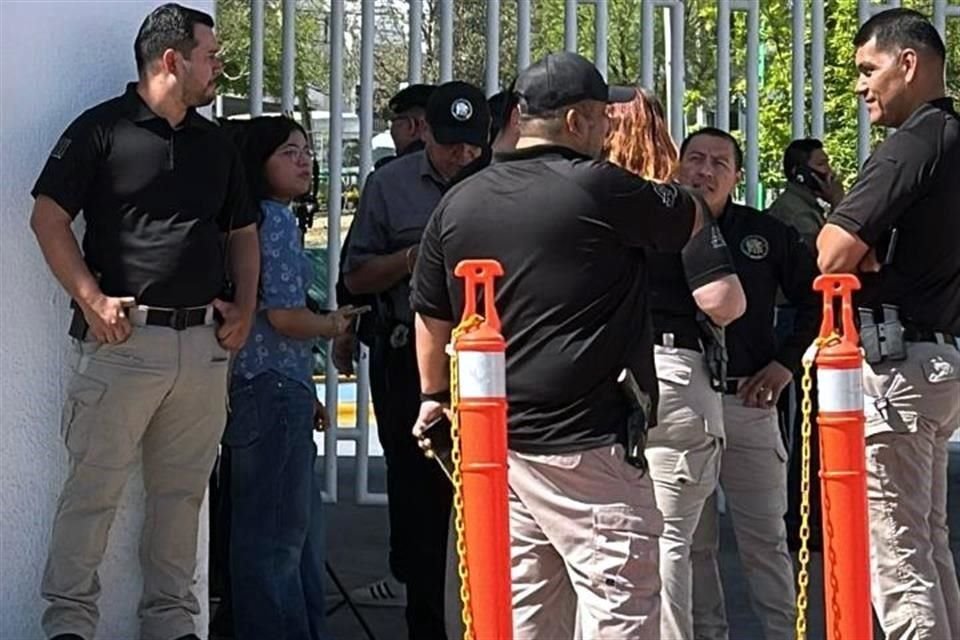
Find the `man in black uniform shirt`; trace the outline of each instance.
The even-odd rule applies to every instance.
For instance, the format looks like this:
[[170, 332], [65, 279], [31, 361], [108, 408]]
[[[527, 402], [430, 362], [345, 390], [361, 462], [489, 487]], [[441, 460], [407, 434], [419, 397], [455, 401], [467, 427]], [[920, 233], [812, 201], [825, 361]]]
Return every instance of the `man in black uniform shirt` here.
[[863, 25], [854, 39], [859, 76], [856, 90], [865, 101], [872, 124], [898, 129], [873, 151], [851, 190], [831, 214], [818, 239], [820, 269], [826, 273], [857, 273], [863, 286], [858, 296], [861, 343], [865, 351], [864, 384], [867, 444], [866, 459], [874, 607], [888, 638], [960, 638], [960, 589], [950, 547], [946, 512], [948, 440], [960, 424], [960, 181], [960, 119], [944, 87], [945, 46], [936, 30], [920, 13], [896, 8], [877, 14]]
[[[749, 582], [751, 600], [768, 640], [792, 638], [795, 632], [795, 599], [792, 563], [787, 547], [784, 517], [787, 507], [787, 455], [778, 422], [776, 403], [799, 366], [801, 355], [815, 336], [819, 305], [811, 284], [817, 273], [814, 257], [795, 229], [750, 207], [734, 204], [730, 197], [742, 174], [742, 152], [737, 142], [728, 132], [706, 127], [690, 135], [681, 146], [678, 182], [702, 192], [731, 251], [736, 269], [748, 301], [746, 312], [726, 327], [726, 343], [729, 359], [723, 399], [723, 418], [725, 442], [719, 478], [734, 525], [740, 559]], [[693, 603], [694, 637], [708, 640], [728, 638], [728, 628], [717, 559], [719, 545], [716, 501], [712, 500], [704, 509], [695, 535], [692, 557], [694, 594]], [[797, 310], [795, 325], [789, 337], [778, 347], [773, 326], [777, 289], [781, 289]]]
[[[99, 567], [123, 488], [141, 448], [146, 499], [141, 552], [144, 585], [140, 609], [142, 639], [195, 638], [193, 618], [201, 609], [191, 590], [195, 572], [198, 515], [226, 419], [225, 396], [229, 353], [244, 345], [253, 319], [259, 263], [255, 209], [249, 201], [239, 156], [217, 127], [193, 110], [212, 101], [221, 67], [211, 16], [170, 3], [155, 9], [145, 20], [134, 43], [140, 82], [130, 84], [124, 94], [86, 111], [70, 125], [56, 144], [32, 192], [36, 200], [30, 223], [52, 272], [73, 299], [88, 329], [77, 315], [75, 325], [79, 360], [68, 388], [62, 425], [71, 466], [58, 505], [41, 592], [50, 603], [42, 619], [46, 635], [62, 639], [92, 639], [98, 621]], [[82, 211], [86, 224], [82, 254], [71, 231], [71, 221]], [[235, 285], [235, 303], [221, 298], [228, 265]], [[224, 258], [222, 233], [228, 233], [229, 261]], [[215, 327], [215, 311], [223, 320]]]
[[506, 274], [497, 285], [497, 302], [507, 343], [506, 363], [514, 630], [516, 637], [573, 638], [576, 620], [584, 637], [638, 638], [656, 636], [659, 625], [659, 589], [657, 541], [662, 525], [648, 476], [624, 460], [629, 408], [616, 379], [625, 366], [633, 370], [646, 394], [656, 396], [642, 248], [678, 252], [688, 240], [711, 260], [710, 229], [697, 233], [708, 217], [689, 195], [677, 186], [653, 185], [608, 163], [598, 162], [607, 128], [606, 103], [615, 98], [592, 63], [573, 53], [551, 54], [524, 71], [518, 80], [521, 136], [516, 152], [498, 155], [495, 163], [451, 189], [438, 206], [423, 235], [412, 300], [417, 316], [417, 351], [423, 395], [415, 434], [439, 416], [450, 393], [445, 345], [463, 306], [462, 284], [451, 272], [460, 259], [480, 256], [499, 260]]

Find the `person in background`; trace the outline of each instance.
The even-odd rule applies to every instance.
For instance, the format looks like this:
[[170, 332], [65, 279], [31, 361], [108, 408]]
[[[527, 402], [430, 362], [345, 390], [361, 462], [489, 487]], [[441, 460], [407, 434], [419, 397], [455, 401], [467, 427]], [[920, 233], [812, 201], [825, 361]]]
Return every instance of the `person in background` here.
[[[43, 634], [57, 640], [92, 640], [99, 622], [100, 567], [107, 545], [108, 534], [133, 468], [142, 460], [146, 507], [139, 552], [143, 583], [139, 609], [140, 637], [146, 640], [196, 640], [195, 617], [202, 609], [192, 590], [196, 568], [199, 515], [226, 419], [226, 392], [230, 352], [243, 347], [253, 321], [259, 264], [255, 206], [248, 199], [240, 156], [221, 130], [195, 110], [214, 101], [221, 65], [212, 16], [177, 4], [164, 4], [151, 11], [140, 27], [133, 45], [139, 78], [121, 95], [90, 108], [73, 121], [56, 143], [32, 191], [35, 202], [30, 224], [50, 269], [73, 301], [75, 311], [71, 331], [78, 358], [66, 392], [62, 429], [70, 466], [57, 507], [41, 591], [48, 604], [42, 619]], [[86, 224], [81, 250], [70, 224], [81, 212]]]
[[256, 319], [250, 338], [237, 355], [230, 383], [230, 415], [222, 441], [228, 452], [231, 509], [230, 544], [231, 601], [234, 620], [234, 636], [239, 640], [314, 640], [321, 635], [314, 615], [309, 617], [302, 570], [318, 570], [303, 558], [311, 512], [315, 450], [313, 431], [322, 429], [326, 421], [325, 412], [317, 397], [312, 377], [314, 365], [312, 346], [316, 338], [331, 338], [344, 332], [353, 320], [352, 306], [319, 315], [306, 308], [307, 294], [313, 275], [290, 202], [310, 190], [313, 152], [305, 132], [294, 120], [284, 117], [259, 117], [248, 122], [243, 137], [243, 154], [252, 197], [260, 205], [261, 280]]
[[390, 134], [394, 143], [395, 155], [383, 157], [375, 163], [374, 169], [378, 169], [397, 158], [407, 154], [422, 150], [424, 146], [423, 134], [426, 129], [425, 111], [427, 103], [436, 86], [429, 84], [413, 84], [406, 87], [393, 96], [389, 102], [389, 110]]

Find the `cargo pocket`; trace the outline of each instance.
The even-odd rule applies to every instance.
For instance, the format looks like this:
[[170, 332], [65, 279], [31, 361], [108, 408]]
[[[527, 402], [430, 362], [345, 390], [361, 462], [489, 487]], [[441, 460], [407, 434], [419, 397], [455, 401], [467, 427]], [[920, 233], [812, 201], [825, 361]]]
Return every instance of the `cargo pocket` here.
[[658, 593], [660, 589], [658, 535], [662, 525], [662, 519], [654, 507], [643, 508], [618, 505], [595, 507], [593, 511], [593, 544], [591, 569], [593, 573], [591, 580], [598, 593], [615, 606], [622, 606], [630, 599]]
[[89, 437], [89, 429], [92, 428], [91, 422], [100, 422], [92, 419], [95, 411], [101, 402], [107, 388], [106, 383], [83, 374], [75, 373], [72, 378], [67, 389], [67, 395], [62, 414], [61, 427], [61, 435], [68, 451], [77, 458], [81, 458], [86, 450]]
[[235, 448], [249, 447], [261, 437], [261, 429], [259, 405], [255, 384], [248, 384], [231, 390], [229, 394], [229, 403], [230, 411], [222, 439], [223, 444]]
[[719, 466], [718, 461], [720, 453], [719, 442], [715, 441], [710, 445], [697, 449], [690, 449], [680, 452], [674, 470], [676, 481], [687, 484], [700, 484], [704, 482], [716, 482], [719, 472]]

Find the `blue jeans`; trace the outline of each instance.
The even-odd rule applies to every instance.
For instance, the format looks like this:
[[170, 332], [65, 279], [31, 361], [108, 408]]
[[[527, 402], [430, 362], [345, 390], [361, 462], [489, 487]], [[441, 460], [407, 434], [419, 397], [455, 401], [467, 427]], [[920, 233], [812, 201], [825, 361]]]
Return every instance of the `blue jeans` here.
[[306, 548], [313, 496], [313, 466], [316, 456], [313, 434], [314, 393], [301, 383], [276, 373], [266, 372], [249, 381], [234, 381], [230, 391], [230, 416], [222, 442], [230, 449], [231, 500], [230, 564], [235, 637], [239, 640], [311, 640], [311, 631], [301, 567]]

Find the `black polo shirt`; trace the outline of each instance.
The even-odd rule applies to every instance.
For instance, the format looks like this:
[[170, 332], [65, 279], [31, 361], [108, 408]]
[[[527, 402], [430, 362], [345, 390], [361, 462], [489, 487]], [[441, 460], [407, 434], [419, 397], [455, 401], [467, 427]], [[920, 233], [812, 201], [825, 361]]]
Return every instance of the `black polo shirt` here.
[[623, 441], [627, 408], [615, 379], [622, 368], [631, 365], [642, 387], [655, 398], [656, 388], [646, 294], [643, 249], [679, 251], [688, 239], [694, 219], [694, 202], [685, 192], [673, 186], [653, 185], [606, 162], [599, 162], [561, 147], [543, 146], [497, 155], [496, 162], [453, 187], [442, 199], [424, 231], [414, 275], [413, 308], [423, 315], [450, 321], [459, 319], [463, 306], [463, 282], [452, 275], [456, 265], [465, 258], [496, 258], [506, 273], [496, 284], [497, 304], [507, 342], [506, 373], [510, 449], [528, 453], [572, 453]]
[[[753, 208], [730, 202], [717, 221], [731, 252], [734, 264], [748, 303], [744, 314], [726, 327], [726, 342], [729, 356], [728, 373], [731, 377], [744, 377], [752, 375], [774, 360], [793, 371], [797, 369], [802, 355], [817, 333], [819, 317], [819, 295], [812, 290], [813, 281], [819, 273], [812, 252], [794, 228]], [[778, 288], [782, 290], [787, 299], [797, 310], [793, 331], [781, 344], [777, 344], [774, 328], [774, 313]]]
[[222, 232], [255, 223], [258, 215], [250, 199], [238, 152], [217, 126], [190, 109], [183, 123], [175, 129], [149, 109], [136, 92], [136, 84], [130, 84], [123, 95], [90, 108], [71, 123], [55, 146], [32, 191], [33, 197], [49, 196], [73, 218], [82, 210], [87, 227], [83, 239], [84, 258], [92, 271], [100, 277], [100, 287], [107, 296], [134, 296], [140, 304], [173, 308], [206, 305], [220, 292], [224, 284]]
[[827, 222], [855, 234], [868, 245], [877, 249], [878, 259], [883, 260], [889, 246], [893, 227], [897, 229], [892, 262], [884, 266], [878, 274], [858, 274], [863, 287], [857, 298], [859, 304], [876, 307], [884, 303], [900, 305], [902, 319], [923, 330], [938, 330], [960, 335], [960, 118], [948, 97], [921, 106], [873, 152], [849, 193], [829, 216]]

